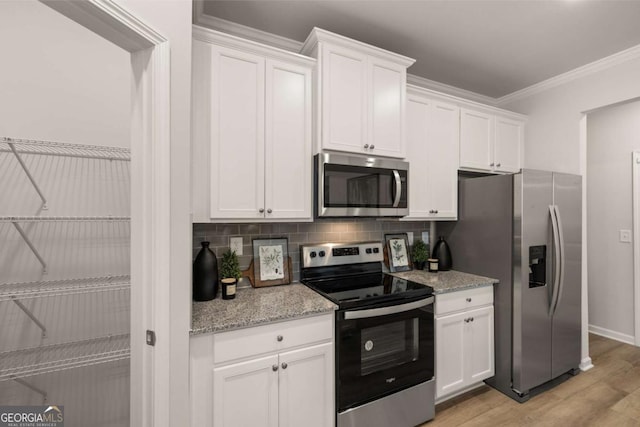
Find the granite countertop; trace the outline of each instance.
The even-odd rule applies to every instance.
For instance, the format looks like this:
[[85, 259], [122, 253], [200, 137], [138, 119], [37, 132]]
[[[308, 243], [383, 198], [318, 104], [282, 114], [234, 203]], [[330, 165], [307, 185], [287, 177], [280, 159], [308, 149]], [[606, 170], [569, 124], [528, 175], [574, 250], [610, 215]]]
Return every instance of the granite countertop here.
[[191, 335], [224, 331], [254, 326], [275, 321], [288, 320], [306, 316], [332, 312], [337, 309], [336, 305], [312, 290], [301, 284], [295, 283], [293, 284], [259, 288], [238, 288], [235, 299], [229, 300], [223, 300], [219, 297], [213, 300], [204, 302], [193, 302]]
[[452, 270], [448, 271], [440, 271], [436, 273], [431, 273], [426, 270], [413, 270], [404, 272], [390, 273], [391, 275], [426, 285], [430, 286], [434, 289], [434, 294], [438, 294], [485, 286], [490, 286], [498, 283], [499, 281], [495, 279]]

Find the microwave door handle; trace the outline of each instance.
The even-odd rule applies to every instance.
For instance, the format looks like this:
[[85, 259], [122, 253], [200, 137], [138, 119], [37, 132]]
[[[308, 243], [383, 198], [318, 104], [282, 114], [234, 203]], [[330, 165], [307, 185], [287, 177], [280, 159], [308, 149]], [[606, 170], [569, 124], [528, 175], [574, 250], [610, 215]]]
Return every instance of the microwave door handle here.
[[398, 171], [393, 169], [393, 173], [395, 181], [395, 189], [396, 187], [394, 203], [392, 207], [396, 209], [399, 205], [402, 193], [402, 187], [400, 175]]
[[396, 314], [416, 309], [433, 304], [434, 300], [433, 296], [421, 300], [399, 305], [388, 306], [379, 308], [368, 309], [362, 310], [346, 311], [344, 315], [345, 320], [349, 320], [367, 318], [377, 317], [392, 314]]

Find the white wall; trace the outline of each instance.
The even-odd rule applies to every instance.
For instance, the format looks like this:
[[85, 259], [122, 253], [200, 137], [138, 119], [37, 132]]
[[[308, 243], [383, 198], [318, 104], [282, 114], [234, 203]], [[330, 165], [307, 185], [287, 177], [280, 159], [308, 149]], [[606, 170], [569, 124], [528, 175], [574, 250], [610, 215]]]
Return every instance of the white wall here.
[[640, 57], [543, 91], [522, 99], [499, 105], [499, 107], [529, 115], [525, 136], [524, 166], [528, 168], [544, 169], [577, 174], [581, 174], [580, 157], [580, 121], [583, 112], [585, 112], [640, 96]]
[[619, 229], [632, 230], [632, 150], [640, 150], [640, 102], [636, 101], [602, 109], [588, 114], [587, 123], [587, 144], [588, 232], [589, 318], [590, 328], [607, 335], [619, 334], [619, 339], [625, 339], [631, 343], [634, 339], [634, 330], [633, 247], [631, 243], [623, 243], [619, 241]]
[[130, 57], [129, 53], [66, 18], [38, 1], [0, 1], [0, 51], [2, 55], [2, 68], [0, 72], [0, 136], [9, 136], [18, 138], [50, 140], [83, 144], [128, 147], [130, 140]]

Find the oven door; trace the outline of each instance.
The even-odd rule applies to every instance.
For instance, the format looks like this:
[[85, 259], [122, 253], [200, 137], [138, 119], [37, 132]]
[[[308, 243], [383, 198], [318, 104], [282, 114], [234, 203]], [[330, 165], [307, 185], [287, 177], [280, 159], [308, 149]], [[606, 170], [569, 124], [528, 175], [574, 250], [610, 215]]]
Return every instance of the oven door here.
[[433, 296], [427, 298], [379, 307], [356, 310], [347, 310], [338, 312], [337, 330], [337, 365], [338, 413], [406, 388], [428, 381], [434, 377], [434, 329]]

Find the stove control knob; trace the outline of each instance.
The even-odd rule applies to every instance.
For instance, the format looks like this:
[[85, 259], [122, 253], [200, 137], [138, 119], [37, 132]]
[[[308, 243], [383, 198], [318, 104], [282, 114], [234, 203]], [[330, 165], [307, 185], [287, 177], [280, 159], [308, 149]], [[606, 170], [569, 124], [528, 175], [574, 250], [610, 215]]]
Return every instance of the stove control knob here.
[[310, 252], [310, 256], [311, 258], [315, 258], [316, 257], [316, 253], [317, 252], [314, 251]]
[[326, 255], [325, 251], [320, 251], [319, 254], [320, 257], [324, 257]]
[[379, 253], [379, 249], [378, 247], [374, 247], [373, 249], [373, 253], [377, 253], [375, 254]]
[[372, 252], [372, 248], [366, 248], [366, 252], [367, 254], [371, 254]]

